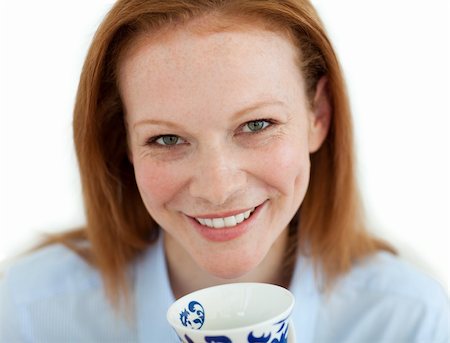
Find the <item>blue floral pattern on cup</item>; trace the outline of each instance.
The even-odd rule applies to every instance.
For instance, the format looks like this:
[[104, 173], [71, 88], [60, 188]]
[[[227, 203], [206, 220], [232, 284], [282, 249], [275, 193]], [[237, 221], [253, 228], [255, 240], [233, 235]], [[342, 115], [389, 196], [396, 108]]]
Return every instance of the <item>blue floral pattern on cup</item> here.
[[280, 321], [274, 324], [274, 326], [279, 326], [279, 328], [273, 336], [271, 332], [270, 331], [267, 335], [265, 334], [259, 337], [255, 337], [252, 331], [248, 336], [248, 343], [287, 343], [288, 341], [288, 333], [289, 325], [287, 321], [289, 319], [285, 319]]
[[[288, 343], [288, 328], [289, 330], [288, 318], [287, 318], [274, 324], [274, 330], [270, 332], [264, 334], [260, 336], [255, 336], [253, 331], [249, 333], [247, 339], [247, 343]], [[179, 336], [180, 342], [189, 343], [233, 343], [233, 342], [229, 337], [221, 335], [215, 336], [205, 336], [204, 341], [200, 342], [195, 342], [186, 334], [183, 339]], [[195, 303], [201, 305], [197, 302], [193, 302]], [[241, 342], [234, 342], [239, 343]]]
[[205, 318], [205, 312], [203, 306], [199, 302], [195, 301], [191, 301], [188, 305], [187, 310], [186, 308], [180, 312], [180, 320], [183, 326], [198, 330], [203, 326]]

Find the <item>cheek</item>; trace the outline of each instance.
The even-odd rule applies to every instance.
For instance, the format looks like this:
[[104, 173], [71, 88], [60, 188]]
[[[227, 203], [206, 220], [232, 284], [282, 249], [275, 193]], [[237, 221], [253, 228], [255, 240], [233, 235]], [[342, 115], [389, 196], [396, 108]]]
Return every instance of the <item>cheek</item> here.
[[310, 163], [307, 142], [289, 141], [281, 141], [273, 145], [263, 154], [264, 158], [260, 159], [259, 169], [263, 171], [265, 182], [275, 189], [279, 193], [286, 195], [303, 193], [307, 186], [309, 178], [309, 173]]
[[184, 173], [177, 168], [173, 168], [173, 166], [167, 165], [162, 166], [157, 163], [150, 163], [145, 161], [135, 163], [135, 175], [137, 184], [142, 198], [150, 213], [152, 208], [158, 207], [172, 199], [178, 192], [182, 186]]

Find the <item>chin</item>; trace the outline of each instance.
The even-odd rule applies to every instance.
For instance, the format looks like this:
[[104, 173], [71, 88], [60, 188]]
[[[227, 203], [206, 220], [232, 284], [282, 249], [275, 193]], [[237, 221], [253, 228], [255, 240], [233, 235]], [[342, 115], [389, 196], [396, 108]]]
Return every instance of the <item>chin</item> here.
[[226, 280], [228, 281], [244, 277], [256, 269], [260, 264], [264, 257], [262, 253], [245, 256], [242, 254], [237, 253], [232, 255], [217, 257], [219, 256], [207, 258], [200, 264], [202, 268], [211, 275], [220, 279]]

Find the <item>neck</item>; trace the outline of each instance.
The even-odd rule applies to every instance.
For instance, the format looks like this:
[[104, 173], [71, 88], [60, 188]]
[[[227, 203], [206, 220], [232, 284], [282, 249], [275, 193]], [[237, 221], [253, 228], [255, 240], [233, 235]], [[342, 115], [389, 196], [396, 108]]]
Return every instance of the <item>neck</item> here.
[[257, 267], [240, 277], [232, 279], [223, 279], [210, 274], [199, 267], [187, 252], [168, 234], [164, 234], [164, 243], [168, 268], [169, 277], [173, 294], [176, 299], [191, 292], [204, 288], [222, 284], [240, 282], [259, 282], [275, 284], [288, 288], [289, 280], [283, 271], [284, 267], [285, 253], [287, 249], [288, 239], [288, 230], [286, 229], [275, 242], [263, 260]]

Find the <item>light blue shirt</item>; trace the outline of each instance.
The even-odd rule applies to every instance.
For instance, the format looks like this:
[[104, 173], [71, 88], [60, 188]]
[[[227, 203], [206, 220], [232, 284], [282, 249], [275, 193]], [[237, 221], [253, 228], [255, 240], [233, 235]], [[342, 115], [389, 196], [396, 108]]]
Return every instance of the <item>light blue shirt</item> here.
[[[99, 274], [74, 253], [61, 246], [48, 247], [23, 258], [10, 267], [0, 282], [0, 343], [29, 342], [57, 343], [84, 342], [127, 342], [154, 343], [179, 342], [166, 320], [166, 311], [174, 299], [169, 283], [162, 238], [133, 266], [132, 274], [134, 282], [135, 321], [131, 322], [115, 313], [104, 294]], [[304, 257], [298, 259], [290, 288], [297, 300], [292, 316], [298, 342], [305, 343], [313, 342], [398, 343], [404, 342], [449, 343], [449, 299], [441, 287], [434, 281], [399, 259], [387, 253], [378, 253], [358, 265], [339, 281], [329, 294], [322, 293], [314, 277], [310, 260]]]

